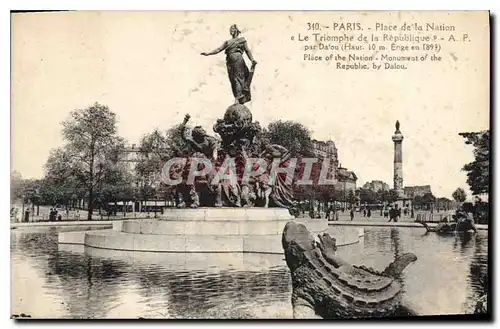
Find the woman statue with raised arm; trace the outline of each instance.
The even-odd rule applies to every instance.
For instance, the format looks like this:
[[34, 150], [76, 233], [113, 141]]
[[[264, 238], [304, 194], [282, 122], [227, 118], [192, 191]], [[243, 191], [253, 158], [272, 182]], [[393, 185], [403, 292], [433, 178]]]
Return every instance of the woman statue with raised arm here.
[[[208, 56], [217, 54], [224, 50], [226, 54], [226, 62], [228, 74], [232, 90], [235, 100], [235, 104], [243, 104], [251, 100], [250, 86], [253, 75], [253, 71], [257, 63], [253, 57], [244, 37], [239, 36], [241, 32], [234, 23], [230, 28], [230, 34], [232, 38], [226, 41], [218, 48], [208, 53], [202, 51], [201, 55]], [[251, 69], [249, 70], [244, 60], [243, 55], [244, 51], [252, 63]]]

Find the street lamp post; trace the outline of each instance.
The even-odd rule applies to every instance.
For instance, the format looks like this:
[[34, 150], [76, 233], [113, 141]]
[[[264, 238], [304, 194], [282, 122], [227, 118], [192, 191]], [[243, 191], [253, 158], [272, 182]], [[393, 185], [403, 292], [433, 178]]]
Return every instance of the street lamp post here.
[[75, 193], [74, 192], [71, 196], [71, 209], [73, 209], [73, 211], [76, 207], [76, 199], [77, 197]]
[[344, 209], [347, 208], [346, 205], [346, 181], [344, 181], [343, 184], [343, 204], [344, 202], [343, 207]]
[[103, 160], [100, 160], [98, 164], [99, 170], [99, 192], [98, 196], [99, 202], [99, 212], [100, 218], [102, 221], [102, 206], [103, 196], [102, 189], [103, 181], [102, 172], [104, 165]]
[[40, 191], [38, 187], [37, 189], [35, 189], [34, 199], [36, 202], [36, 206], [37, 210], [36, 212], [37, 216], [39, 216], [39, 212], [40, 198]]
[[22, 198], [22, 207], [21, 218], [21, 222], [23, 222], [25, 214], [24, 215], [25, 210], [24, 212], [25, 204], [25, 196], [23, 193]]

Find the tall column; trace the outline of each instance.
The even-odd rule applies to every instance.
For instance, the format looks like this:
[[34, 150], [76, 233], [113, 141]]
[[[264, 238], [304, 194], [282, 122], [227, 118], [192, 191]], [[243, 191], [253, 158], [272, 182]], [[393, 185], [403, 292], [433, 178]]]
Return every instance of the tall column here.
[[404, 197], [403, 180], [402, 154], [402, 147], [403, 135], [401, 134], [399, 121], [396, 121], [396, 130], [392, 138], [394, 145], [394, 171], [393, 175], [394, 183], [394, 189], [400, 197]]

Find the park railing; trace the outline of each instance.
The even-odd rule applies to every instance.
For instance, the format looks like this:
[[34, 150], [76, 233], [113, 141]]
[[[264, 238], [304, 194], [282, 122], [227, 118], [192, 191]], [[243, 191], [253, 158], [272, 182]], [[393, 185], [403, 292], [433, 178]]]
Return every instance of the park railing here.
[[450, 221], [452, 220], [451, 215], [449, 212], [442, 212], [432, 213], [428, 211], [423, 211], [421, 212], [416, 212], [415, 217], [415, 221], [418, 222], [431, 222], [435, 223], [445, 221]]

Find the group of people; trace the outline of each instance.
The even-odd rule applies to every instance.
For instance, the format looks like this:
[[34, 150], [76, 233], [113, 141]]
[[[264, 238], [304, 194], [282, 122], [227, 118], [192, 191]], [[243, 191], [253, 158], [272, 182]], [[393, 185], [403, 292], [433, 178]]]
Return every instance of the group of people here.
[[[327, 220], [331, 220], [338, 221], [339, 219], [339, 212], [344, 212], [345, 210], [345, 208], [334, 208], [334, 206], [332, 205], [328, 207], [328, 208], [326, 211], [325, 217]], [[351, 220], [353, 220], [355, 216], [355, 212], [354, 208], [350, 208], [350, 210], [349, 211]], [[313, 217], [311, 216], [311, 218], [315, 218]]]
[[389, 222], [393, 221], [396, 222], [401, 218], [401, 210], [398, 206], [397, 203], [395, 206], [390, 208], [389, 213]]
[[62, 215], [60, 214], [56, 208], [50, 208], [49, 217], [49, 221], [54, 221], [58, 220], [61, 221], [62, 219]]
[[[384, 211], [384, 217], [389, 217], [389, 222], [393, 221], [396, 222], [401, 218], [401, 209], [399, 208], [397, 204], [393, 207], [390, 207], [390, 209]], [[363, 211], [363, 217], [365, 217], [369, 218], [372, 216], [372, 212], [370, 208], [364, 208]], [[353, 220], [354, 216], [354, 210], [351, 210], [351, 220]], [[381, 210], [381, 214], [382, 216], [382, 212]], [[406, 211], [405, 214], [406, 216]]]
[[[396, 222], [401, 218], [401, 210], [398, 206], [397, 204], [384, 212], [384, 217], [389, 217], [389, 222], [393, 221]], [[369, 208], [364, 208], [362, 212], [364, 217], [370, 218], [372, 215], [372, 210]], [[325, 218], [330, 219], [329, 215], [330, 211], [334, 212], [336, 215], [336, 220], [338, 220], [338, 210], [337, 212], [333, 211], [333, 207], [330, 207], [327, 212], [327, 217]], [[350, 212], [350, 216], [351, 222], [355, 217], [355, 209], [351, 207]], [[407, 212], [405, 212], [406, 216]]]
[[343, 208], [341, 209], [335, 209], [332, 205], [330, 206], [329, 206], [326, 212], [325, 217], [328, 220], [333, 220], [338, 221], [339, 219], [339, 212], [342, 211], [343, 213], [344, 209]]

